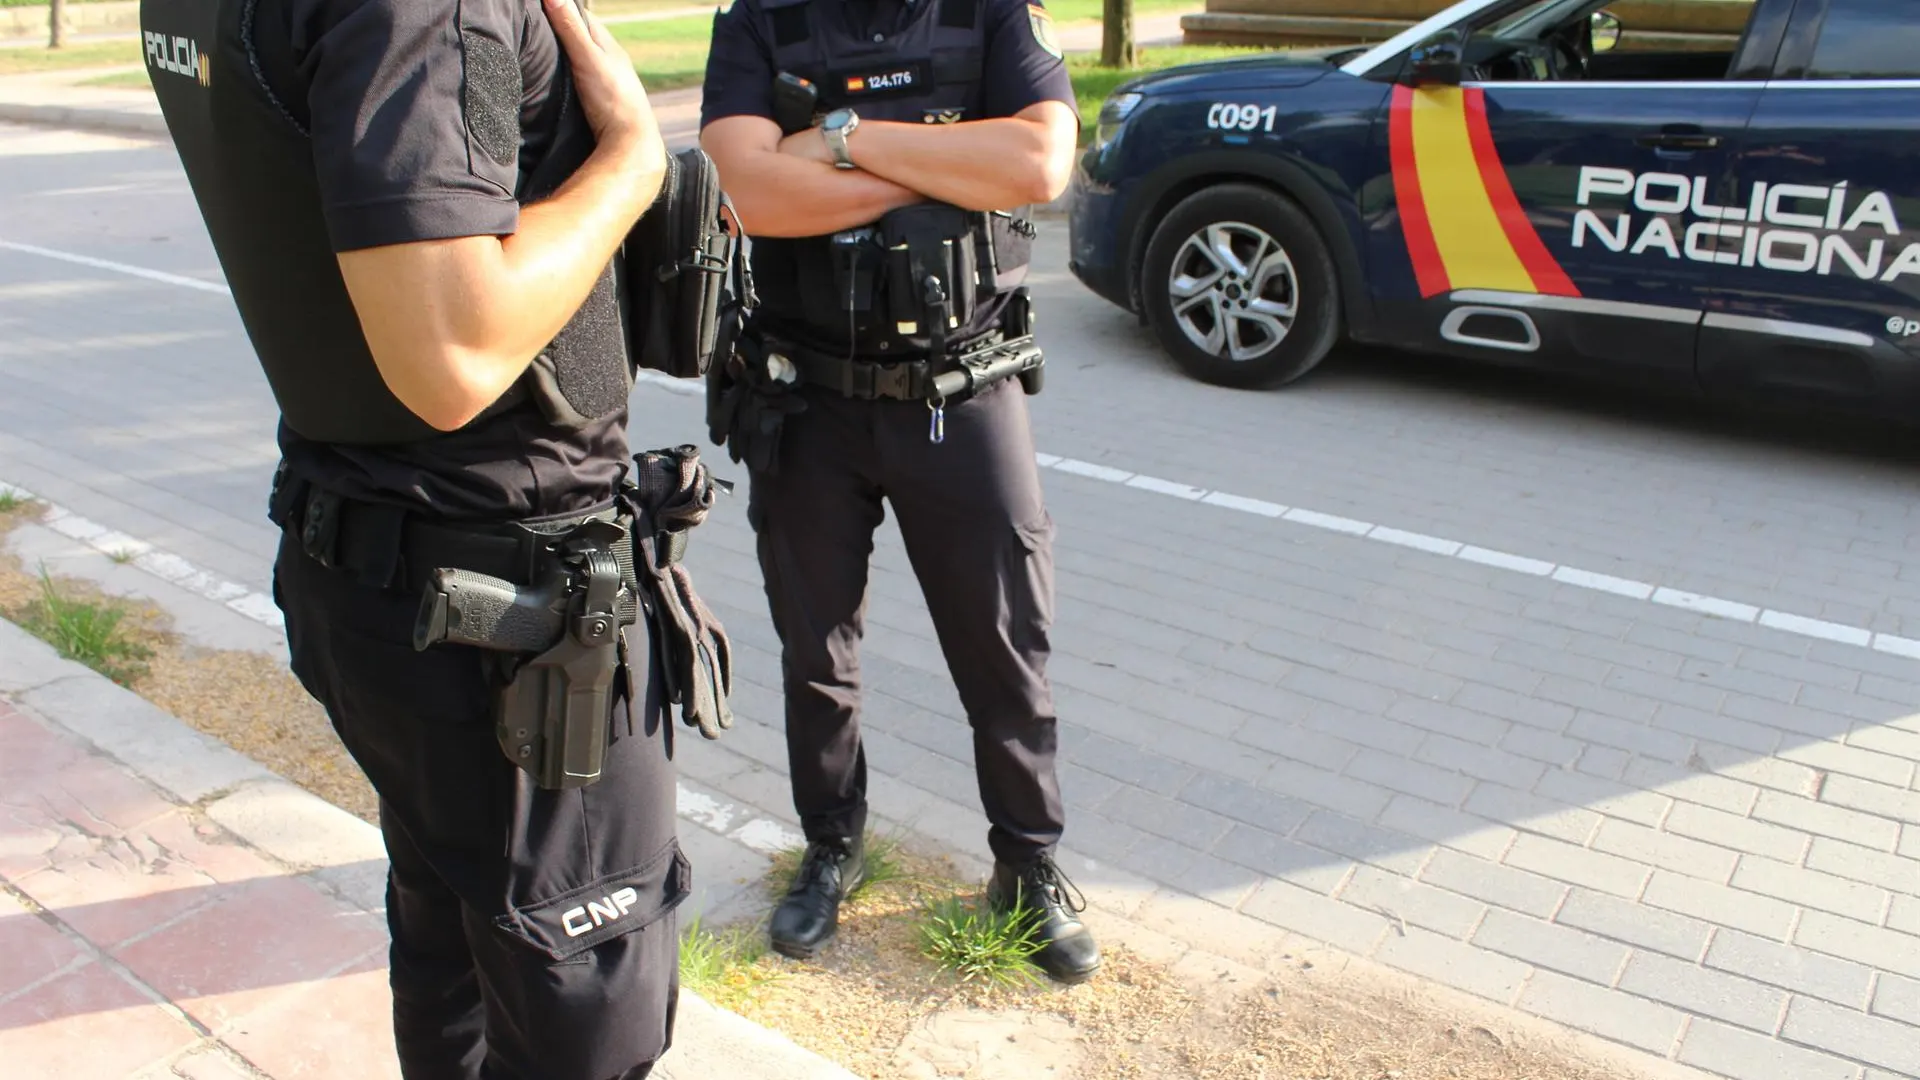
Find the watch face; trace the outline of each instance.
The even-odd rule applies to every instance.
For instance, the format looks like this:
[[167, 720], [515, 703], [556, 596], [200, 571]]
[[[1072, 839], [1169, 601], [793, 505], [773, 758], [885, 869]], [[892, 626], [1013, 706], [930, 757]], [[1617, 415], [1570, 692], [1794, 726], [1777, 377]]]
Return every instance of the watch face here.
[[830, 112], [824, 119], [824, 126], [829, 129], [837, 130], [846, 126], [851, 119], [852, 113], [844, 108]]

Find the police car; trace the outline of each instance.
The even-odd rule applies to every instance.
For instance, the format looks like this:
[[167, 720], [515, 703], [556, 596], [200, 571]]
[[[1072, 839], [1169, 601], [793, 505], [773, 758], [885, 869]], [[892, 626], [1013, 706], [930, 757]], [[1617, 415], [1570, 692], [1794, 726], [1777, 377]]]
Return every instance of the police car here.
[[1168, 69], [1123, 83], [1106, 101], [1072, 182], [1071, 272], [1098, 294], [1138, 315], [1193, 377], [1233, 386], [1279, 385], [1302, 376], [1345, 340], [1584, 372], [1671, 378], [1716, 395], [1781, 394], [1909, 415], [1920, 400], [1920, 5], [1911, 0], [1699, 0], [1746, 10], [1744, 30], [1721, 41], [1648, 33], [1641, 39], [1599, 0], [1466, 0], [1373, 47], [1295, 50]]

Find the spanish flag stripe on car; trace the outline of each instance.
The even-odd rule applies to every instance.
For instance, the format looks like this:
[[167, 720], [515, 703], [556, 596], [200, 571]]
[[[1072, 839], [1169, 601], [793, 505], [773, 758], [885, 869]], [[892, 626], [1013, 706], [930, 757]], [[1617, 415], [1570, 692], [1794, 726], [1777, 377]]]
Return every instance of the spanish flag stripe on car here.
[[1483, 92], [1477, 88], [1438, 87], [1417, 89], [1395, 87], [1390, 120], [1390, 161], [1403, 232], [1422, 297], [1429, 297], [1452, 289], [1481, 288], [1515, 292], [1578, 295], [1578, 291], [1540, 239], [1517, 200], [1496, 151], [1487, 122]]

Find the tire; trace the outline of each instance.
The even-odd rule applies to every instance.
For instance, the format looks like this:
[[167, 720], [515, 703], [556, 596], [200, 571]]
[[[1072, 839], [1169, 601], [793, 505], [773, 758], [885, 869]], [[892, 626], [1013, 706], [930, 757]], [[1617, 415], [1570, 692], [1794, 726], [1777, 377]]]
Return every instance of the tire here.
[[[1143, 256], [1139, 287], [1146, 318], [1163, 349], [1192, 377], [1209, 383], [1240, 388], [1270, 387], [1292, 382], [1316, 367], [1340, 337], [1338, 282], [1326, 244], [1308, 215], [1292, 200], [1265, 187], [1236, 183], [1208, 187], [1182, 200], [1159, 222]], [[1210, 243], [1223, 238], [1236, 260], [1229, 265]], [[1270, 308], [1264, 311], [1248, 306], [1263, 302]]]

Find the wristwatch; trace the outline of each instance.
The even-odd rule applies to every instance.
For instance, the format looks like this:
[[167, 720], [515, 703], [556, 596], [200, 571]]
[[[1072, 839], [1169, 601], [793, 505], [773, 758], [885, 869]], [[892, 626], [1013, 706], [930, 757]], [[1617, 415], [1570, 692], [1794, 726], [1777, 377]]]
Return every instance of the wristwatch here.
[[848, 152], [847, 139], [857, 128], [859, 121], [858, 115], [850, 108], [838, 108], [826, 114], [821, 125], [824, 139], [835, 160], [835, 167], [849, 170], [855, 166]]

